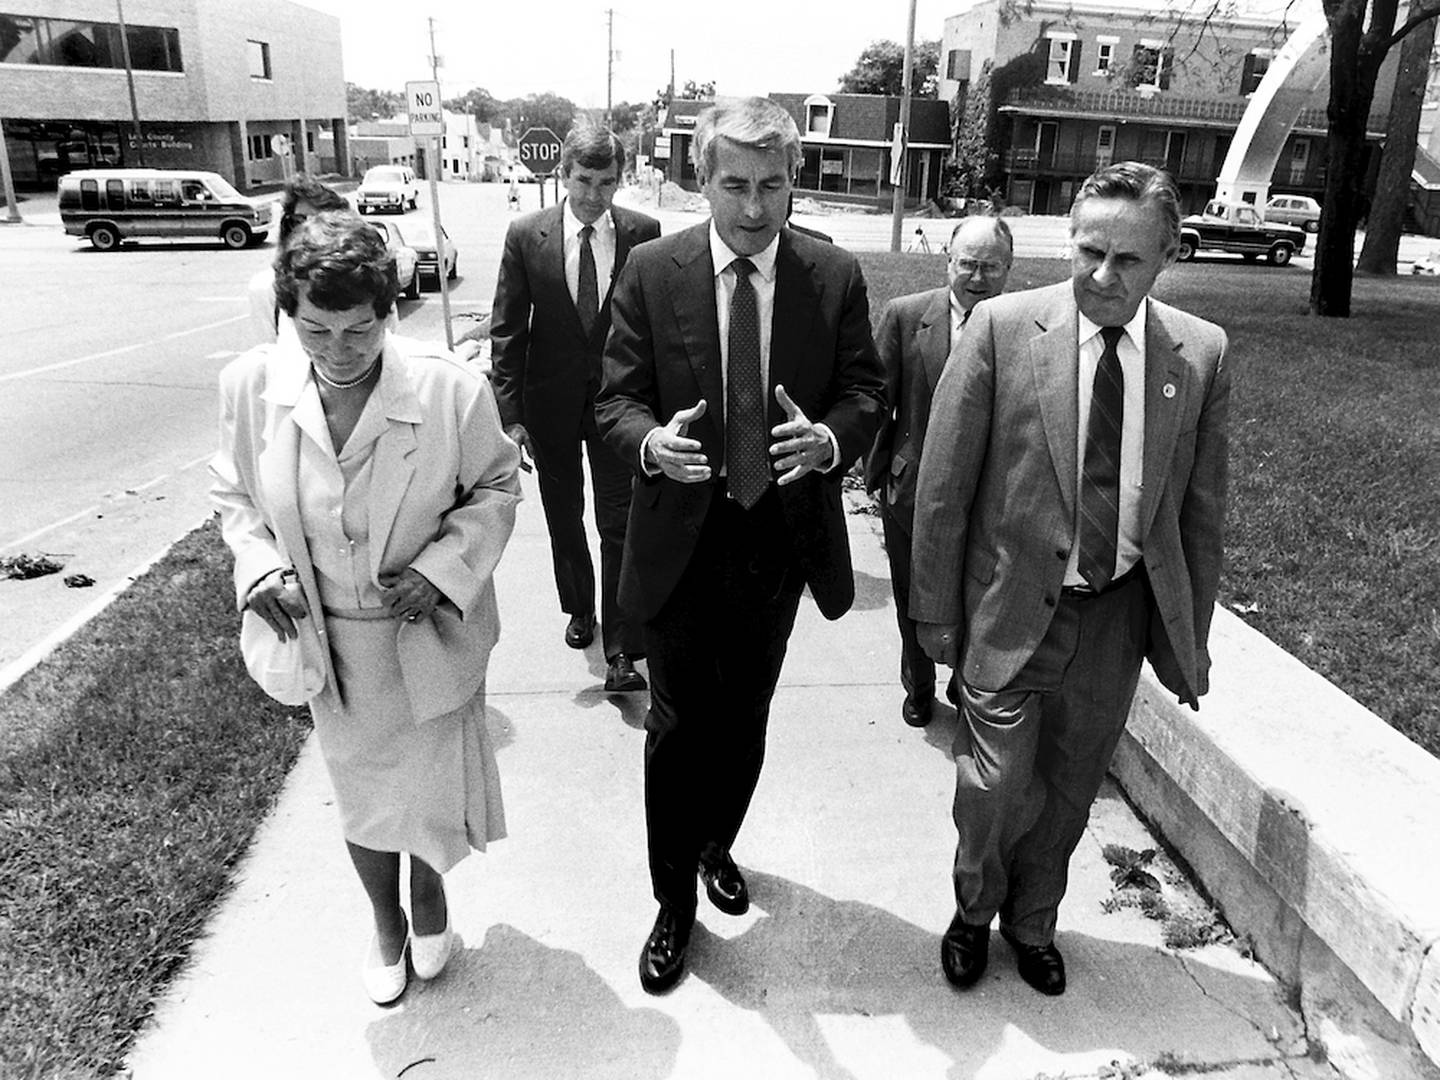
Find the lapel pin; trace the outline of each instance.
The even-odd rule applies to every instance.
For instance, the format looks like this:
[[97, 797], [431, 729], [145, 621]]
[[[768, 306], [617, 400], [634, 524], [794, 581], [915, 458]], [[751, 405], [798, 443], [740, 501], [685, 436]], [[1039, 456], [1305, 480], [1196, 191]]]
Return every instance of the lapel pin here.
[[1163, 396], [1167, 399], [1171, 399], [1175, 397], [1176, 391], [1176, 386], [1172, 383], [1168, 382], [1163, 385], [1162, 392]]

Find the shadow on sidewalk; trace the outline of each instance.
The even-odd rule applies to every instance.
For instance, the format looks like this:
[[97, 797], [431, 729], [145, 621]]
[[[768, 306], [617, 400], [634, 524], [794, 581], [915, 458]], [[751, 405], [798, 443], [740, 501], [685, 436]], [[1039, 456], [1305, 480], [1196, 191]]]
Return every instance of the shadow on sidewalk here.
[[577, 952], [545, 946], [511, 925], [491, 926], [479, 947], [470, 946], [454, 957], [440, 979], [431, 985], [414, 981], [403, 999], [405, 1006], [370, 1025], [366, 1032], [379, 1076], [424, 1080], [472, 1080], [477, 1077], [556, 1078], [575, 1076], [621, 1080], [656, 1080], [672, 1075], [681, 1039], [679, 1023], [655, 1008], [630, 1009]]

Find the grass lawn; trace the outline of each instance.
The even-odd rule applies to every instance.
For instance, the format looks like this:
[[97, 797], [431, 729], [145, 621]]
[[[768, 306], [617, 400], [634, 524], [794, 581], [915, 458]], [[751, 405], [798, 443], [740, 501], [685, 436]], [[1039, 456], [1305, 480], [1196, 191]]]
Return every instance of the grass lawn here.
[[[1424, 278], [1356, 279], [1351, 319], [1320, 319], [1307, 315], [1308, 272], [1218, 260], [1177, 265], [1160, 278], [1156, 296], [1225, 326], [1236, 375], [1232, 412], [1231, 484], [1222, 603], [1432, 753], [1440, 754], [1440, 395], [1440, 281]], [[862, 253], [876, 324], [885, 299], [936, 285], [944, 281], [944, 258]], [[1020, 259], [1008, 283], [1013, 290], [1067, 278], [1068, 263]]]
[[183, 961], [262, 817], [267, 813], [309, 729], [308, 710], [290, 710], [270, 702], [250, 683], [239, 658], [229, 556], [213, 523], [187, 537], [108, 609], [0, 698], [0, 1077], [90, 1077], [114, 1075], [158, 993]]

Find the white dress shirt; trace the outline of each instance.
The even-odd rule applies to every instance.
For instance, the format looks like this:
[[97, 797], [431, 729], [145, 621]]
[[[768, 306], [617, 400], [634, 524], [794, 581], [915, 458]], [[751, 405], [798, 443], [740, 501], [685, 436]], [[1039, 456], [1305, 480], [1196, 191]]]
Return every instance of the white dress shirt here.
[[[1148, 306], [1148, 297], [1124, 328], [1124, 333], [1116, 345], [1124, 380], [1124, 411], [1122, 424], [1116, 565], [1114, 577], [1118, 578], [1132, 568], [1142, 555], [1139, 510], [1143, 485], [1145, 385], [1145, 328]], [[1067, 586], [1084, 586], [1085, 581], [1078, 571], [1080, 520], [1079, 504], [1094, 378], [1103, 349], [1100, 326], [1081, 313], [1078, 317], [1079, 368], [1078, 373], [1078, 422], [1075, 538], [1067, 564], [1064, 581]]]
[[[598, 303], [603, 305], [608, 294], [617, 248], [615, 227], [611, 213], [608, 209], [592, 224], [594, 231], [590, 240], [595, 261]], [[580, 231], [585, 227], [573, 213], [568, 197], [563, 204], [562, 230], [566, 284], [572, 299], [578, 302], [581, 242]]]

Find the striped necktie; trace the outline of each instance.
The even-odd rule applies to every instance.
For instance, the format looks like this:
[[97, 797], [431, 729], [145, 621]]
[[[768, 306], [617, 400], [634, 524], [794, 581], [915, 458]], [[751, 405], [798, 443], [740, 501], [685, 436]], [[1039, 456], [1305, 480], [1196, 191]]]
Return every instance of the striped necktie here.
[[727, 484], [730, 495], [744, 508], [751, 509], [764, 494], [770, 480], [771, 472], [765, 437], [766, 413], [761, 368], [761, 352], [757, 296], [749, 277], [757, 269], [749, 259], [739, 258], [731, 263], [736, 279], [729, 312], [726, 409], [725, 419]]
[[1080, 524], [1078, 570], [1092, 590], [1103, 591], [1115, 575], [1118, 538], [1121, 444], [1124, 410], [1124, 378], [1117, 350], [1118, 342], [1125, 332], [1123, 327], [1105, 327], [1100, 330], [1104, 345], [1094, 378], [1080, 491]]

